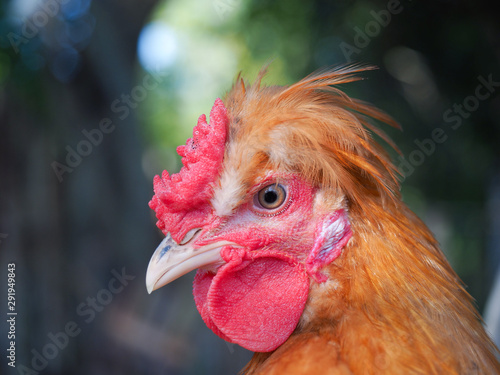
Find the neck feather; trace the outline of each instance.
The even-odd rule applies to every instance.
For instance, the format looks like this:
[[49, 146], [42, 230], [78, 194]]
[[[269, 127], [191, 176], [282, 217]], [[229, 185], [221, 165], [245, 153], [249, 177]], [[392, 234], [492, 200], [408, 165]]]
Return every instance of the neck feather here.
[[360, 366], [359, 372], [369, 363], [378, 363], [388, 373], [407, 373], [418, 369], [424, 373], [458, 373], [498, 373], [500, 367], [494, 356], [498, 351], [484, 330], [481, 319], [470, 296], [442, 253], [429, 230], [402, 202], [386, 206], [382, 209], [374, 205], [369, 216], [353, 211], [351, 217], [353, 236], [343, 255], [328, 267], [329, 281], [324, 284], [312, 283], [309, 300], [297, 332], [327, 329], [334, 329], [343, 356], [353, 370]]

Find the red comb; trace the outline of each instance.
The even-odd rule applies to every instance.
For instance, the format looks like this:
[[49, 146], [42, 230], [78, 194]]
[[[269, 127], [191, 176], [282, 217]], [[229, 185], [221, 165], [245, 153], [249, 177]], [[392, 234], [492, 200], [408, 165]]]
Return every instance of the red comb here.
[[221, 99], [216, 99], [215, 103], [210, 112], [210, 124], [207, 124], [205, 114], [199, 117], [197, 125], [193, 130], [193, 138], [188, 139], [185, 145], [177, 147], [177, 152], [182, 158], [183, 166], [179, 173], [171, 175], [165, 170], [161, 177], [157, 175], [154, 179], [154, 190], [155, 194], [148, 205], [155, 211], [158, 219], [157, 226], [166, 235], [169, 231], [175, 242], [180, 242], [190, 229], [198, 228], [204, 225], [212, 209], [209, 202], [212, 196], [212, 185], [219, 175], [223, 157], [228, 123], [227, 111]]

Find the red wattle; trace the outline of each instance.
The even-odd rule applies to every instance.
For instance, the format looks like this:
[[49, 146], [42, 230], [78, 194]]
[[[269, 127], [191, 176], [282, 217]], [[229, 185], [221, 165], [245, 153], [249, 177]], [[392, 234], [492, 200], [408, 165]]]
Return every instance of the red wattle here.
[[220, 252], [227, 262], [215, 275], [199, 270], [194, 281], [194, 294], [197, 307], [207, 326], [223, 339], [236, 343], [249, 350], [260, 352], [272, 351], [286, 341], [297, 325], [306, 303], [309, 285], [309, 279], [304, 266], [292, 258], [281, 253], [272, 251], [247, 252], [240, 249], [225, 251]]
[[193, 284], [193, 291], [195, 303], [198, 310], [203, 320], [208, 327], [216, 334], [223, 339], [227, 341], [232, 342], [229, 338], [224, 335], [217, 327], [211, 318], [208, 309], [208, 301], [207, 296], [213, 279], [215, 275], [201, 270], [197, 271]]

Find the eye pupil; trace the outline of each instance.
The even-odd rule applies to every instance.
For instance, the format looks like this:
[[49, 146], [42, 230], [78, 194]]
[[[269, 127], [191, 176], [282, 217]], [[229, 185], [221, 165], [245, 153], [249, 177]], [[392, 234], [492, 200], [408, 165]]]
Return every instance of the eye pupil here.
[[275, 202], [277, 200], [278, 196], [276, 192], [272, 191], [266, 191], [265, 195], [264, 193], [264, 198], [265, 202], [270, 204]]

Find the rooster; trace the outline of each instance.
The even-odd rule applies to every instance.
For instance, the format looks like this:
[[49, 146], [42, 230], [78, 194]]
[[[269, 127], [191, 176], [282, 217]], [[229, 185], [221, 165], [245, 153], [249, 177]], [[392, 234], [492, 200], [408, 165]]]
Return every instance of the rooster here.
[[486, 333], [472, 299], [440, 250], [431, 232], [402, 201], [399, 193], [398, 172], [385, 150], [371, 138], [375, 133], [395, 148], [391, 141], [370, 119], [399, 127], [388, 115], [361, 101], [348, 97], [337, 85], [359, 80], [359, 73], [372, 67], [349, 66], [315, 73], [290, 86], [262, 86], [263, 69], [253, 85], [239, 77], [224, 100], [216, 99], [208, 122], [203, 114], [186, 144], [177, 148], [184, 165], [180, 172], [171, 176], [165, 171], [154, 179], [154, 195], [149, 205], [156, 213], [158, 226], [166, 236], [153, 255], [146, 276], [148, 293], [197, 268], [193, 286], [195, 303], [205, 323], [219, 337], [255, 352], [243, 374], [500, 374], [497, 349]]

